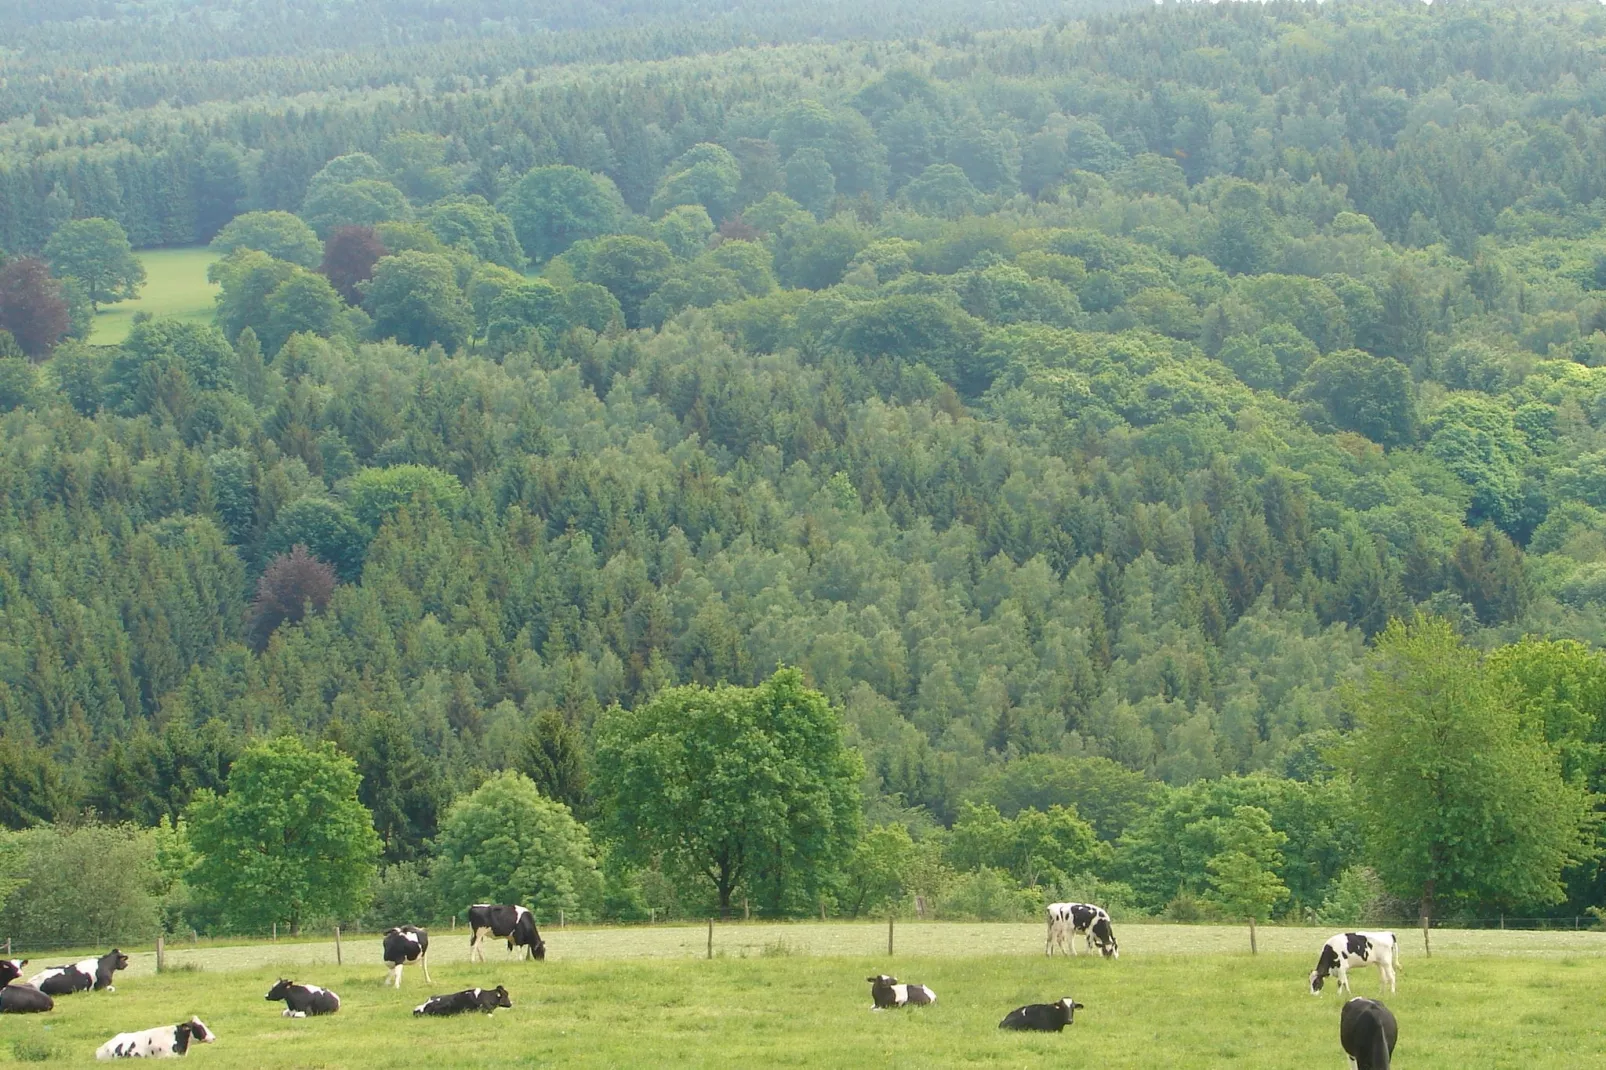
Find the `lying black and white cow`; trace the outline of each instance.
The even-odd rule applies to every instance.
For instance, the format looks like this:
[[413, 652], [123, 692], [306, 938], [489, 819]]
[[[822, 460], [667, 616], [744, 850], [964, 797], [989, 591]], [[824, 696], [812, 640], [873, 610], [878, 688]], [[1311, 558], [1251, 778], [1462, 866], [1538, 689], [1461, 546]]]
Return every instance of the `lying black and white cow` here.
[[1394, 932], [1350, 932], [1336, 934], [1326, 941], [1320, 954], [1318, 962], [1309, 979], [1311, 995], [1320, 995], [1326, 978], [1336, 971], [1341, 992], [1349, 992], [1348, 971], [1375, 964], [1379, 970], [1383, 982], [1392, 994], [1395, 990], [1395, 975], [1398, 947]]
[[1083, 1005], [1067, 997], [1051, 1004], [1031, 1004], [1012, 1010], [999, 1024], [1000, 1029], [1027, 1031], [1048, 1031], [1059, 1032], [1072, 1023], [1075, 1009], [1084, 1009]]
[[427, 955], [429, 940], [426, 930], [409, 925], [390, 928], [383, 936], [383, 959], [391, 969], [383, 984], [392, 984], [399, 989], [404, 965], [416, 961], [422, 966], [426, 982], [431, 981], [427, 966]]
[[545, 946], [537, 930], [531, 913], [524, 906], [476, 904], [469, 908], [468, 921], [471, 932], [471, 961], [484, 961], [483, 943], [486, 936], [506, 938], [509, 953], [516, 948], [525, 948], [537, 961], [545, 958]]
[[1087, 947], [1090, 951], [1096, 943], [1102, 955], [1108, 958], [1118, 958], [1118, 946], [1114, 937], [1110, 916], [1104, 908], [1092, 904], [1074, 903], [1054, 903], [1046, 908], [1048, 931], [1045, 953], [1051, 956], [1056, 945], [1076, 956], [1076, 936], [1085, 935]]
[[215, 1035], [196, 1017], [173, 1026], [158, 1027], [139, 1032], [120, 1033], [96, 1050], [96, 1058], [103, 1061], [122, 1058], [156, 1058], [184, 1056], [192, 1042], [209, 1043], [215, 1040]]
[[1348, 1000], [1342, 1010], [1340, 1030], [1341, 1043], [1355, 1070], [1389, 1070], [1392, 1055], [1397, 1039], [1397, 1022], [1391, 1011], [1380, 1002], [1362, 998]]
[[478, 1010], [491, 1015], [497, 1007], [511, 1009], [512, 1005], [506, 989], [500, 985], [493, 989], [474, 988], [451, 994], [433, 996], [412, 1010], [415, 1016], [448, 1016]]
[[282, 1017], [301, 1018], [331, 1014], [340, 1010], [340, 999], [334, 992], [315, 985], [298, 984], [288, 979], [280, 979], [264, 997], [269, 1001], [282, 1001], [287, 1005]]
[[885, 975], [866, 978], [872, 985], [872, 1010], [880, 1010], [906, 1006], [922, 1006], [935, 1003], [937, 998], [933, 990], [925, 985], [900, 983], [893, 977]]
[[30, 978], [27, 983], [49, 995], [57, 996], [90, 990], [113, 992], [115, 988], [112, 983], [114, 972], [126, 969], [130, 963], [128, 957], [116, 948], [97, 959], [87, 959], [68, 965], [50, 967]]
[[23, 968], [29, 960], [6, 960], [0, 960], [0, 1014], [42, 1013], [53, 1010], [54, 1000], [34, 986], [19, 982]]

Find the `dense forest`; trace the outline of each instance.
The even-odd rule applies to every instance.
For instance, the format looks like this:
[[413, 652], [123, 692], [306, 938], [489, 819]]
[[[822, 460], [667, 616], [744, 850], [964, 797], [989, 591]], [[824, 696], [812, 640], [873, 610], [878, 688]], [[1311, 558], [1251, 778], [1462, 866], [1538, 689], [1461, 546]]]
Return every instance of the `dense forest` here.
[[[220, 789], [247, 740], [281, 731], [334, 742], [356, 761], [395, 884], [427, 871], [445, 808], [501, 769], [520, 770], [606, 840], [596, 725], [679, 684], [759, 684], [792, 665], [839, 710], [862, 762], [866, 849], [905, 859], [907, 881], [871, 886], [867, 854], [829, 892], [843, 913], [946, 886], [956, 912], [1009, 914], [1056, 890], [1186, 919], [1209, 911], [1206, 865], [1236, 812], [1259, 807], [1279, 835], [1288, 917], [1390, 902], [1373, 872], [1342, 753], [1390, 619], [1446, 620], [1503, 701], [1544, 732], [1569, 783], [1606, 789], [1606, 486], [1606, 11], [1546, 3], [834, 4], [192, 3], [86, 1], [0, 15], [0, 246], [65, 278], [76, 321], [31, 344], [16, 320], [0, 368], [0, 818], [7, 824], [177, 821], [198, 788]], [[91, 280], [64, 266], [99, 219], [140, 248], [210, 242], [220, 255], [216, 325], [143, 318], [115, 348], [80, 342]], [[587, 910], [696, 912], [706, 901], [618, 855]], [[1565, 873], [1566, 894], [1467, 892], [1454, 909], [1580, 912], [1604, 902], [1606, 876], [1587, 849]]]

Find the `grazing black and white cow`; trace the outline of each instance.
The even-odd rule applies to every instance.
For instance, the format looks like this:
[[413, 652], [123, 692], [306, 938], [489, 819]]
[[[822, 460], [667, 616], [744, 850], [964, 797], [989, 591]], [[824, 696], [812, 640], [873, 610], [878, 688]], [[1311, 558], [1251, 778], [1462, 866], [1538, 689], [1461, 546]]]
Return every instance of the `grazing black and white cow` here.
[[1391, 1011], [1380, 1002], [1362, 998], [1348, 1000], [1341, 1012], [1340, 1037], [1341, 1043], [1355, 1070], [1389, 1070], [1392, 1055], [1397, 1039], [1397, 1022]]
[[0, 961], [0, 1014], [42, 1013], [53, 1010], [54, 1000], [34, 986], [17, 982], [22, 973], [22, 967], [27, 965], [28, 960], [15, 960], [5, 959]]
[[426, 930], [409, 925], [390, 928], [383, 936], [383, 959], [391, 969], [383, 984], [392, 984], [399, 989], [405, 964], [417, 962], [422, 966], [426, 982], [432, 982], [427, 967], [427, 955], [429, 940]]
[[873, 1011], [906, 1006], [922, 1006], [936, 1003], [936, 993], [927, 986], [920, 984], [907, 984], [898, 982], [895, 978], [885, 974], [867, 978], [872, 986]]
[[1118, 958], [1118, 946], [1113, 934], [1110, 916], [1104, 908], [1092, 904], [1074, 903], [1054, 903], [1046, 908], [1048, 931], [1045, 953], [1051, 956], [1056, 945], [1076, 956], [1076, 936], [1085, 935], [1087, 947], [1090, 951], [1096, 943], [1101, 953], [1106, 958]]
[[1059, 1032], [1073, 1022], [1075, 1009], [1084, 1009], [1082, 1004], [1074, 1002], [1069, 996], [1051, 1004], [1031, 1004], [1012, 1010], [999, 1024], [1000, 1029], [1024, 1031], [1048, 1031]]
[[340, 1010], [340, 999], [334, 992], [315, 985], [299, 984], [287, 979], [280, 979], [264, 997], [269, 1001], [282, 1001], [287, 1005], [282, 1017], [299, 1018], [332, 1014]]
[[509, 953], [516, 948], [525, 948], [536, 960], [545, 960], [545, 945], [536, 928], [532, 913], [521, 905], [500, 905], [479, 904], [469, 907], [468, 920], [471, 934], [471, 961], [484, 961], [483, 942], [487, 935], [506, 939]]
[[138, 1032], [121, 1033], [105, 1043], [96, 1051], [96, 1058], [103, 1061], [122, 1058], [154, 1058], [184, 1056], [192, 1042], [209, 1043], [215, 1041], [215, 1034], [198, 1019], [193, 1018], [173, 1026], [158, 1027]]
[[28, 979], [28, 983], [49, 995], [58, 996], [89, 990], [114, 992], [115, 988], [112, 983], [114, 972], [126, 969], [130, 963], [128, 957], [116, 948], [97, 959], [91, 958], [67, 965], [50, 967]]
[[415, 1016], [451, 1016], [477, 1010], [491, 1015], [497, 1007], [511, 1009], [512, 1005], [506, 989], [500, 985], [493, 989], [475, 988], [445, 995], [433, 996], [412, 1010]]
[[1395, 988], [1398, 945], [1394, 932], [1351, 932], [1336, 934], [1325, 942], [1316, 967], [1308, 977], [1311, 995], [1320, 995], [1326, 978], [1336, 971], [1341, 992], [1349, 992], [1348, 974], [1349, 970], [1376, 964], [1383, 982], [1393, 994]]

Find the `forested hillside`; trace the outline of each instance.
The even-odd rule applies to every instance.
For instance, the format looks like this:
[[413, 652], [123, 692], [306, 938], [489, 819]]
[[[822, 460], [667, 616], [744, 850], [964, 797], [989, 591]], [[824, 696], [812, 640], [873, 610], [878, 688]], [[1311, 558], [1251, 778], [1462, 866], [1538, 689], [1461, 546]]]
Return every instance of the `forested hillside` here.
[[[866, 847], [825, 895], [847, 912], [941, 881], [918, 867], [871, 890], [871, 859], [934, 843], [974, 909], [1075, 880], [1133, 908], [1193, 917], [1231, 818], [1257, 806], [1288, 839], [1278, 866], [1292, 916], [1377, 895], [1340, 751], [1364, 700], [1369, 643], [1395, 618], [1445, 618], [1504, 704], [1540, 733], [1572, 786], [1606, 784], [1606, 420], [1606, 12], [1577, 5], [1519, 3], [1120, 5], [805, 5], [66, 3], [0, 20], [20, 44], [0, 62], [0, 249], [52, 263], [80, 320], [31, 342], [0, 278], [0, 320], [17, 335], [0, 364], [0, 815], [10, 827], [86, 813], [145, 826], [180, 816], [196, 788], [219, 788], [246, 739], [280, 731], [334, 741], [356, 760], [389, 864], [416, 876], [449, 802], [501, 769], [521, 769], [604, 838], [608, 770], [592, 761], [598, 721], [682, 683], [757, 686], [786, 664], [839, 707], [862, 761]], [[81, 344], [87, 279], [63, 267], [89, 219], [114, 220], [136, 248], [209, 242], [221, 254], [216, 327], [146, 319], [113, 349]], [[1580, 911], [1603, 901], [1599, 866], [1576, 851], [1565, 895], [1469, 886], [1458, 908]], [[623, 853], [587, 910], [689, 909], [702, 901]], [[349, 53], [318, 52], [334, 27], [353, 27]], [[775, 892], [767, 909], [812, 909]]]

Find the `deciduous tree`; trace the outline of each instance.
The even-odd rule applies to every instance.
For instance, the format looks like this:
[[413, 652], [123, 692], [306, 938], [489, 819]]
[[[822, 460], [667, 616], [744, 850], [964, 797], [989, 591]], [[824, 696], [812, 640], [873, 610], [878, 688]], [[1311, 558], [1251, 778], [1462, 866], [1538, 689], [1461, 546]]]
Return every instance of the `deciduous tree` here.
[[367, 808], [358, 800], [359, 777], [353, 760], [339, 752], [332, 742], [311, 746], [292, 736], [277, 736], [246, 748], [230, 770], [226, 795], [200, 790], [188, 808], [188, 829], [197, 862], [188, 879], [199, 890], [217, 901], [230, 922], [248, 931], [263, 932], [274, 922], [287, 922], [293, 934], [310, 918], [353, 916], [363, 908], [369, 895], [380, 843]]
[[102, 218], [87, 218], [67, 222], [58, 229], [45, 246], [44, 254], [56, 275], [76, 278], [86, 289], [93, 308], [97, 310], [100, 303], [112, 303], [136, 297], [145, 280], [145, 268], [134, 255], [124, 228], [115, 221]]

